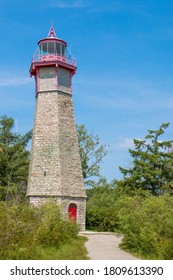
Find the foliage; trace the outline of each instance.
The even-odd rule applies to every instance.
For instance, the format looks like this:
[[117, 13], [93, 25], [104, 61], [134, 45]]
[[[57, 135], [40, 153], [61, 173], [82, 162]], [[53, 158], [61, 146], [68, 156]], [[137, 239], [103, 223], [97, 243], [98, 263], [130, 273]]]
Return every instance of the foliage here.
[[144, 140], [140, 140], [134, 139], [135, 150], [130, 149], [129, 152], [133, 159], [133, 166], [129, 169], [127, 169], [120, 167], [120, 170], [124, 176], [123, 180], [118, 184], [125, 188], [129, 188], [129, 190], [138, 189], [150, 190], [153, 195], [158, 195], [162, 194], [166, 192], [173, 193], [173, 150], [171, 150], [172, 146], [173, 140], [169, 141], [162, 141], [160, 138], [163, 134], [165, 130], [169, 125], [169, 123], [165, 123], [167, 124], [162, 124], [158, 130], [148, 130], [149, 134], [145, 138]]
[[[82, 249], [82, 245], [78, 239], [77, 234], [79, 229], [76, 223], [62, 219], [61, 216], [59, 207], [53, 203], [46, 204], [39, 208], [35, 208], [27, 204], [22, 203], [17, 205], [12, 204], [10, 205], [4, 202], [0, 202], [0, 259], [50, 259], [49, 253], [55, 257], [58, 253], [58, 250], [64, 250], [65, 246], [72, 243], [76, 246], [79, 242]], [[68, 256], [66, 251], [66, 253], [66, 259]]]
[[[106, 145], [101, 145], [98, 137], [92, 133], [89, 134], [83, 125], [77, 128], [83, 173], [85, 184], [94, 187], [87, 190], [87, 228], [91, 230], [120, 232], [124, 235], [122, 247], [147, 259], [173, 259], [173, 198], [172, 194], [173, 190], [173, 156], [172, 141], [164, 141], [160, 139], [169, 123], [161, 125], [158, 130], [149, 130], [144, 140], [134, 139], [135, 150], [129, 150], [133, 160], [133, 166], [128, 169], [120, 167], [124, 179], [108, 184], [106, 180], [100, 176], [100, 163], [107, 154]], [[28, 170], [29, 152], [25, 149], [31, 136], [31, 131], [22, 136], [13, 132], [14, 120], [3, 115], [0, 119], [0, 242], [0, 259], [87, 259], [84, 245], [85, 239], [77, 236], [79, 229], [75, 223], [62, 219], [60, 209], [54, 203], [44, 204], [39, 208], [35, 208], [25, 203], [18, 203], [25, 194]], [[92, 178], [96, 177], [100, 179], [96, 184]]]
[[173, 197], [168, 194], [164, 194], [160, 196], [153, 196], [150, 191], [146, 191], [142, 189], [137, 189], [130, 193], [122, 191], [120, 186], [111, 186], [102, 184], [104, 185], [87, 190], [88, 197], [87, 206], [87, 228], [92, 230], [103, 231], [109, 231], [123, 233], [124, 236], [122, 246], [125, 249], [146, 259], [173, 259]]
[[117, 221], [115, 215], [115, 202], [117, 198], [116, 195], [116, 191], [107, 183], [106, 179], [102, 178], [93, 188], [85, 190], [87, 191], [87, 202], [86, 223], [86, 227], [91, 230], [104, 231], [114, 231], [117, 225]]
[[79, 149], [84, 181], [86, 186], [88, 185], [90, 186], [94, 184], [94, 182], [93, 178], [96, 177], [101, 177], [100, 174], [100, 164], [105, 156], [106, 156], [108, 152], [107, 149], [107, 145], [100, 144], [100, 141], [98, 136], [93, 133], [94, 132], [88, 133], [88, 132], [84, 125], [77, 125], [77, 133], [79, 145]]
[[118, 213], [119, 223], [119, 229], [124, 233], [124, 237], [122, 247], [145, 258], [150, 259], [173, 259], [173, 197], [167, 194], [158, 197], [154, 196], [149, 196], [145, 198], [145, 199], [138, 195], [134, 197], [122, 197], [118, 202], [117, 206], [119, 209]]
[[29, 157], [29, 153], [26, 149], [28, 142], [31, 138], [31, 131], [22, 136], [19, 134], [13, 132], [14, 124], [14, 120], [4, 115], [4, 116], [0, 118], [0, 200], [8, 200], [14, 198], [19, 198], [19, 194], [24, 196], [25, 194], [26, 185], [28, 173]]
[[30, 255], [33, 256], [36, 252], [36, 246], [35, 233], [37, 229], [38, 225], [37, 223], [39, 219], [38, 213], [35, 209], [24, 204], [20, 204], [16, 205], [14, 204], [8, 205], [4, 202], [0, 202], [0, 259], [27, 259]]
[[39, 212], [40, 216], [40, 224], [38, 229], [37, 230], [36, 234], [37, 240], [42, 246], [53, 247], [59, 248], [60, 245], [70, 239], [73, 238], [77, 237], [77, 234], [79, 230], [78, 225], [72, 221], [71, 220], [67, 221], [61, 218], [61, 215], [60, 210], [56, 204], [54, 203], [51, 203], [47, 204], [43, 204], [41, 207]]

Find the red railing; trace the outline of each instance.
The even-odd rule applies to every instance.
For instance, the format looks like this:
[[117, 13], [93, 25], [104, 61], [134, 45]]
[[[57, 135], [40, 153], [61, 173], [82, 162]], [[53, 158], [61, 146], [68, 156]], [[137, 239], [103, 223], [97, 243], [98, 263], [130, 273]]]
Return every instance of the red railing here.
[[69, 57], [61, 56], [57, 54], [45, 54], [41, 55], [37, 50], [36, 52], [33, 56], [32, 62], [36, 62], [51, 61], [55, 61], [55, 60], [64, 62], [70, 65], [76, 66], [76, 61], [73, 57]]

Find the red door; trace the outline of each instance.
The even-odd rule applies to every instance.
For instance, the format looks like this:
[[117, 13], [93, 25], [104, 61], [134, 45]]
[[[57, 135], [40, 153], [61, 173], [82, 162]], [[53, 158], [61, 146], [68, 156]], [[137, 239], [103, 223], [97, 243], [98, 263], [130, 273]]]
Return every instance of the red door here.
[[77, 217], [77, 205], [75, 203], [71, 203], [68, 208], [69, 219], [71, 219], [75, 221], [76, 221]]

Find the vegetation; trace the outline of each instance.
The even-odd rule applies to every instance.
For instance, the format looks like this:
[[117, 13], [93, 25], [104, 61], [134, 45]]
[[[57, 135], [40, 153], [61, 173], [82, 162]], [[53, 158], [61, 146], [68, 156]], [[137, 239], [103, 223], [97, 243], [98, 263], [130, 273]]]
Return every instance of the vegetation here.
[[87, 228], [91, 230], [104, 231], [115, 231], [117, 224], [116, 216], [115, 215], [116, 211], [115, 207], [115, 203], [117, 199], [115, 190], [107, 183], [106, 179], [102, 179], [100, 180], [99, 180], [98, 184], [91, 189], [87, 189], [87, 205], [86, 224]]
[[133, 164], [131, 168], [127, 169], [120, 167], [120, 171], [122, 172], [123, 176], [123, 180], [118, 184], [121, 184], [123, 188], [129, 188], [130, 190], [143, 188], [142, 189], [151, 191], [152, 195], [158, 195], [162, 194], [166, 192], [173, 193], [173, 150], [171, 150], [172, 146], [173, 140], [169, 141], [164, 141], [159, 137], [163, 135], [165, 129], [169, 126], [169, 122], [165, 124], [162, 124], [158, 130], [148, 130], [149, 134], [145, 138], [144, 140], [140, 140], [134, 139], [135, 148], [134, 150], [130, 149], [129, 152], [133, 159]]
[[147, 259], [173, 259], [173, 196], [166, 194], [159, 197], [149, 195], [144, 198], [139, 194], [132, 197], [123, 197], [118, 201], [117, 206], [120, 209], [117, 211], [117, 215], [119, 222], [119, 229], [124, 235], [122, 247]]
[[26, 186], [28, 174], [29, 157], [29, 153], [26, 149], [28, 142], [31, 138], [31, 131], [22, 136], [19, 134], [13, 132], [14, 124], [14, 120], [11, 118], [6, 117], [8, 116], [4, 116], [0, 118], [0, 200], [5, 200], [5, 201], [13, 199], [18, 200], [22, 199], [26, 194]]
[[[87, 206], [87, 225], [88, 229], [100, 231], [110, 231], [120, 233], [124, 236], [122, 244], [122, 248], [123, 248], [146, 259], [173, 259], [173, 197], [168, 194], [164, 194], [160, 196], [153, 196], [149, 191], [137, 190], [130, 194], [122, 193], [119, 187], [112, 188], [106, 184], [102, 186], [87, 190], [88, 197]], [[116, 195], [121, 193], [121, 196]]]
[[[111, 231], [123, 234], [122, 248], [147, 259], [173, 259], [173, 157], [172, 140], [163, 142], [162, 137], [169, 124], [160, 125], [159, 130], [149, 130], [144, 140], [134, 139], [135, 148], [128, 151], [134, 160], [130, 169], [120, 168], [124, 178], [119, 181], [115, 180], [110, 184], [100, 175], [100, 163], [107, 154], [106, 145], [101, 145], [98, 137], [92, 133], [89, 134], [83, 125], [77, 127], [83, 173], [86, 186], [93, 186], [87, 190], [87, 228], [99, 231]], [[87, 239], [78, 236], [79, 228], [75, 223], [62, 219], [60, 209], [53, 203], [45, 204], [39, 208], [35, 208], [27, 204], [24, 198], [25, 197], [29, 158], [29, 153], [26, 148], [31, 136], [31, 131], [22, 136], [13, 132], [14, 120], [3, 115], [0, 119], [0, 259], [87, 259], [84, 244]], [[98, 183], [94, 182], [97, 177]]]
[[31, 138], [31, 131], [22, 136], [19, 134], [14, 132], [14, 120], [6, 116], [0, 117], [0, 259], [87, 259], [86, 254], [86, 250], [84, 244], [86, 240], [82, 237], [77, 236], [79, 229], [76, 224], [69, 221], [65, 221], [61, 216], [60, 210], [57, 205], [51, 203], [43, 205], [41, 208], [35, 208], [27, 204], [25, 200], [29, 161], [29, 151], [26, 149], [28, 142]]
[[122, 244], [123, 248], [146, 259], [173, 259], [173, 187], [173, 158], [172, 141], [163, 141], [160, 138], [169, 124], [162, 124], [158, 130], [149, 130], [149, 133], [144, 140], [134, 140], [135, 150], [130, 149], [129, 151], [133, 159], [133, 163], [131, 169], [120, 168], [124, 178], [120, 181], [114, 180], [110, 185], [103, 179], [98, 182], [95, 187], [87, 190], [88, 199], [87, 204], [87, 225], [88, 229], [103, 231], [112, 231], [122, 233], [124, 237]]
[[82, 167], [84, 181], [86, 186], [93, 186], [95, 183], [94, 178], [99, 178], [101, 177], [100, 172], [100, 164], [105, 156], [106, 156], [108, 152], [107, 148], [108, 146], [104, 144], [100, 144], [100, 140], [98, 136], [93, 133], [94, 132], [88, 133], [88, 132], [84, 125], [77, 125], [77, 133], [79, 145], [79, 149]]
[[0, 202], [0, 259], [18, 259], [16, 260], [25, 259], [86, 259], [86, 250], [84, 246], [85, 239], [78, 237], [78, 231], [79, 229], [76, 223], [62, 219], [61, 217], [60, 210], [56, 204], [52, 203], [45, 204], [39, 208], [35, 208], [25, 203], [15, 205], [13, 204], [8, 204], [4, 202]]

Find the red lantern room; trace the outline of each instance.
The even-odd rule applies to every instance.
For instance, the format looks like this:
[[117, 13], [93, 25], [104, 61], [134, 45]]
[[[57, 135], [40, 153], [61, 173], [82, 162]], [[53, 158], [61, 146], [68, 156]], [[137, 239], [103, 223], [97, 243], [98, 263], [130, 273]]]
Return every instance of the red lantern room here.
[[67, 55], [67, 43], [61, 39], [57, 38], [56, 35], [55, 31], [53, 27], [51, 27], [49, 31], [48, 37], [40, 40], [38, 43], [38, 47], [34, 55], [33, 56], [30, 71], [31, 76], [36, 75], [36, 71], [37, 67], [46, 66], [60, 65], [65, 68], [75, 72], [76, 68], [76, 62], [74, 58], [73, 58], [71, 54]]

